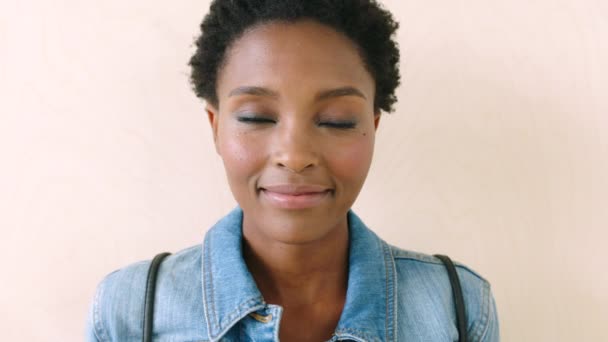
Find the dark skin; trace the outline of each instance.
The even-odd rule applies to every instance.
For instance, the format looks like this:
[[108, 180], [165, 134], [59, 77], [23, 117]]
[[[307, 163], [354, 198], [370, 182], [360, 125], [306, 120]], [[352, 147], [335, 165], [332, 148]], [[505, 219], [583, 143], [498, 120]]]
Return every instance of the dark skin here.
[[[231, 46], [218, 79], [218, 106], [208, 105], [206, 109], [213, 132], [217, 152], [222, 157], [231, 189], [243, 212], [244, 258], [266, 302], [283, 306], [279, 335], [282, 341], [324, 341], [330, 339], [337, 325], [345, 303], [348, 274], [348, 233], [347, 212], [354, 202], [365, 180], [371, 162], [376, 130], [381, 116], [373, 110], [375, 85], [352, 42], [346, 37], [330, 28], [312, 21], [267, 24], [248, 32]], [[270, 201], [268, 186], [278, 185], [322, 185], [328, 194], [315, 205], [304, 208], [283, 208]]]
[[244, 253], [249, 268], [266, 302], [281, 305], [284, 309], [281, 321], [280, 336], [281, 341], [324, 341], [329, 339], [334, 331], [338, 322], [345, 302], [347, 282], [347, 239], [343, 235], [346, 230], [341, 229], [336, 232], [335, 238], [324, 242], [327, 246], [311, 246], [291, 248], [285, 248], [281, 246], [272, 246], [278, 250], [268, 250], [264, 253], [257, 254], [253, 248], [251, 242], [247, 241]]

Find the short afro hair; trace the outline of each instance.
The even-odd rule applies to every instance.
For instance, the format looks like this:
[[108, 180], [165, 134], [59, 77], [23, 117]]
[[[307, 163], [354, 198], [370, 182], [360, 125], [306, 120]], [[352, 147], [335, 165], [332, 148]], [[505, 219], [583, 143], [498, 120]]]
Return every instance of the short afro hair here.
[[233, 42], [243, 35], [245, 31], [255, 26], [271, 22], [292, 22], [309, 19], [328, 26], [348, 37], [358, 48], [364, 65], [375, 81], [376, 91], [374, 102], [374, 111], [392, 112], [396, 99], [395, 90], [400, 83], [399, 64], [399, 51], [394, 35], [399, 25], [393, 18], [392, 14], [386, 10], [375, 0], [213, 0], [210, 6], [210, 10], [200, 25], [202, 33], [196, 41], [196, 51], [188, 63], [192, 67], [191, 82], [197, 96], [216, 106], [219, 102], [216, 90], [218, 75], [227, 52]]

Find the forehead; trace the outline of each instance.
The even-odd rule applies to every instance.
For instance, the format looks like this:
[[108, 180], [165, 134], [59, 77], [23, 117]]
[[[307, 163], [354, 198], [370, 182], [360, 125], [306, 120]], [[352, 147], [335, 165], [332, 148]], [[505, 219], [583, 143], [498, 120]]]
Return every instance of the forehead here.
[[302, 92], [309, 88], [314, 89], [347, 85], [360, 88], [369, 95], [373, 94], [374, 82], [366, 68], [354, 42], [344, 35], [325, 25], [312, 21], [300, 21], [293, 23], [277, 22], [267, 23], [249, 30], [233, 43], [226, 55], [226, 59], [218, 77], [218, 97], [222, 97], [235, 87], [246, 85], [271, 87], [281, 92], [297, 91]]

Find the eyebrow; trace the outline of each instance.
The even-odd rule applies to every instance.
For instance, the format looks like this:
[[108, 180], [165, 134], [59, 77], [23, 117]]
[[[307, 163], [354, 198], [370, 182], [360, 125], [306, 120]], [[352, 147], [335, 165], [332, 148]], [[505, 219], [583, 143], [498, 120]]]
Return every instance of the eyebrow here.
[[262, 87], [252, 86], [243, 86], [233, 89], [228, 95], [228, 97], [236, 96], [241, 95], [249, 95], [276, 98], [280, 97], [278, 93], [270, 89]]
[[327, 90], [319, 92], [314, 98], [318, 101], [325, 100], [331, 98], [346, 96], [356, 96], [361, 98], [366, 99], [366, 97], [359, 89], [352, 87], [348, 86], [346, 87], [342, 87], [334, 89]]
[[[315, 95], [315, 101], [320, 101], [332, 98], [346, 96], [355, 96], [367, 99], [363, 92], [356, 88], [348, 86], [338, 88], [321, 91]], [[228, 93], [228, 97], [243, 95], [249, 95], [265, 97], [269, 97], [275, 99], [279, 98], [278, 92], [264, 87], [252, 86], [243, 86], [234, 89]]]

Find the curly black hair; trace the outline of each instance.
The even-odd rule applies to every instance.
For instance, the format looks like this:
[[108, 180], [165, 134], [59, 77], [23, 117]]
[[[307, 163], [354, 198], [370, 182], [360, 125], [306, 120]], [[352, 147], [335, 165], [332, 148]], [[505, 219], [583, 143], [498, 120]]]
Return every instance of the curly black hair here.
[[213, 0], [208, 13], [200, 25], [202, 33], [196, 41], [196, 51], [189, 63], [192, 69], [191, 82], [196, 95], [214, 105], [218, 105], [216, 86], [219, 71], [223, 65], [226, 52], [232, 43], [236, 40], [247, 30], [255, 26], [271, 22], [294, 22], [299, 20], [310, 19], [330, 27], [350, 38], [358, 48], [363, 62], [375, 81], [376, 91], [374, 102], [374, 111], [392, 112], [396, 99], [395, 90], [400, 83], [399, 64], [399, 49], [393, 36], [400, 25], [393, 19], [392, 14], [386, 10], [376, 0]]

